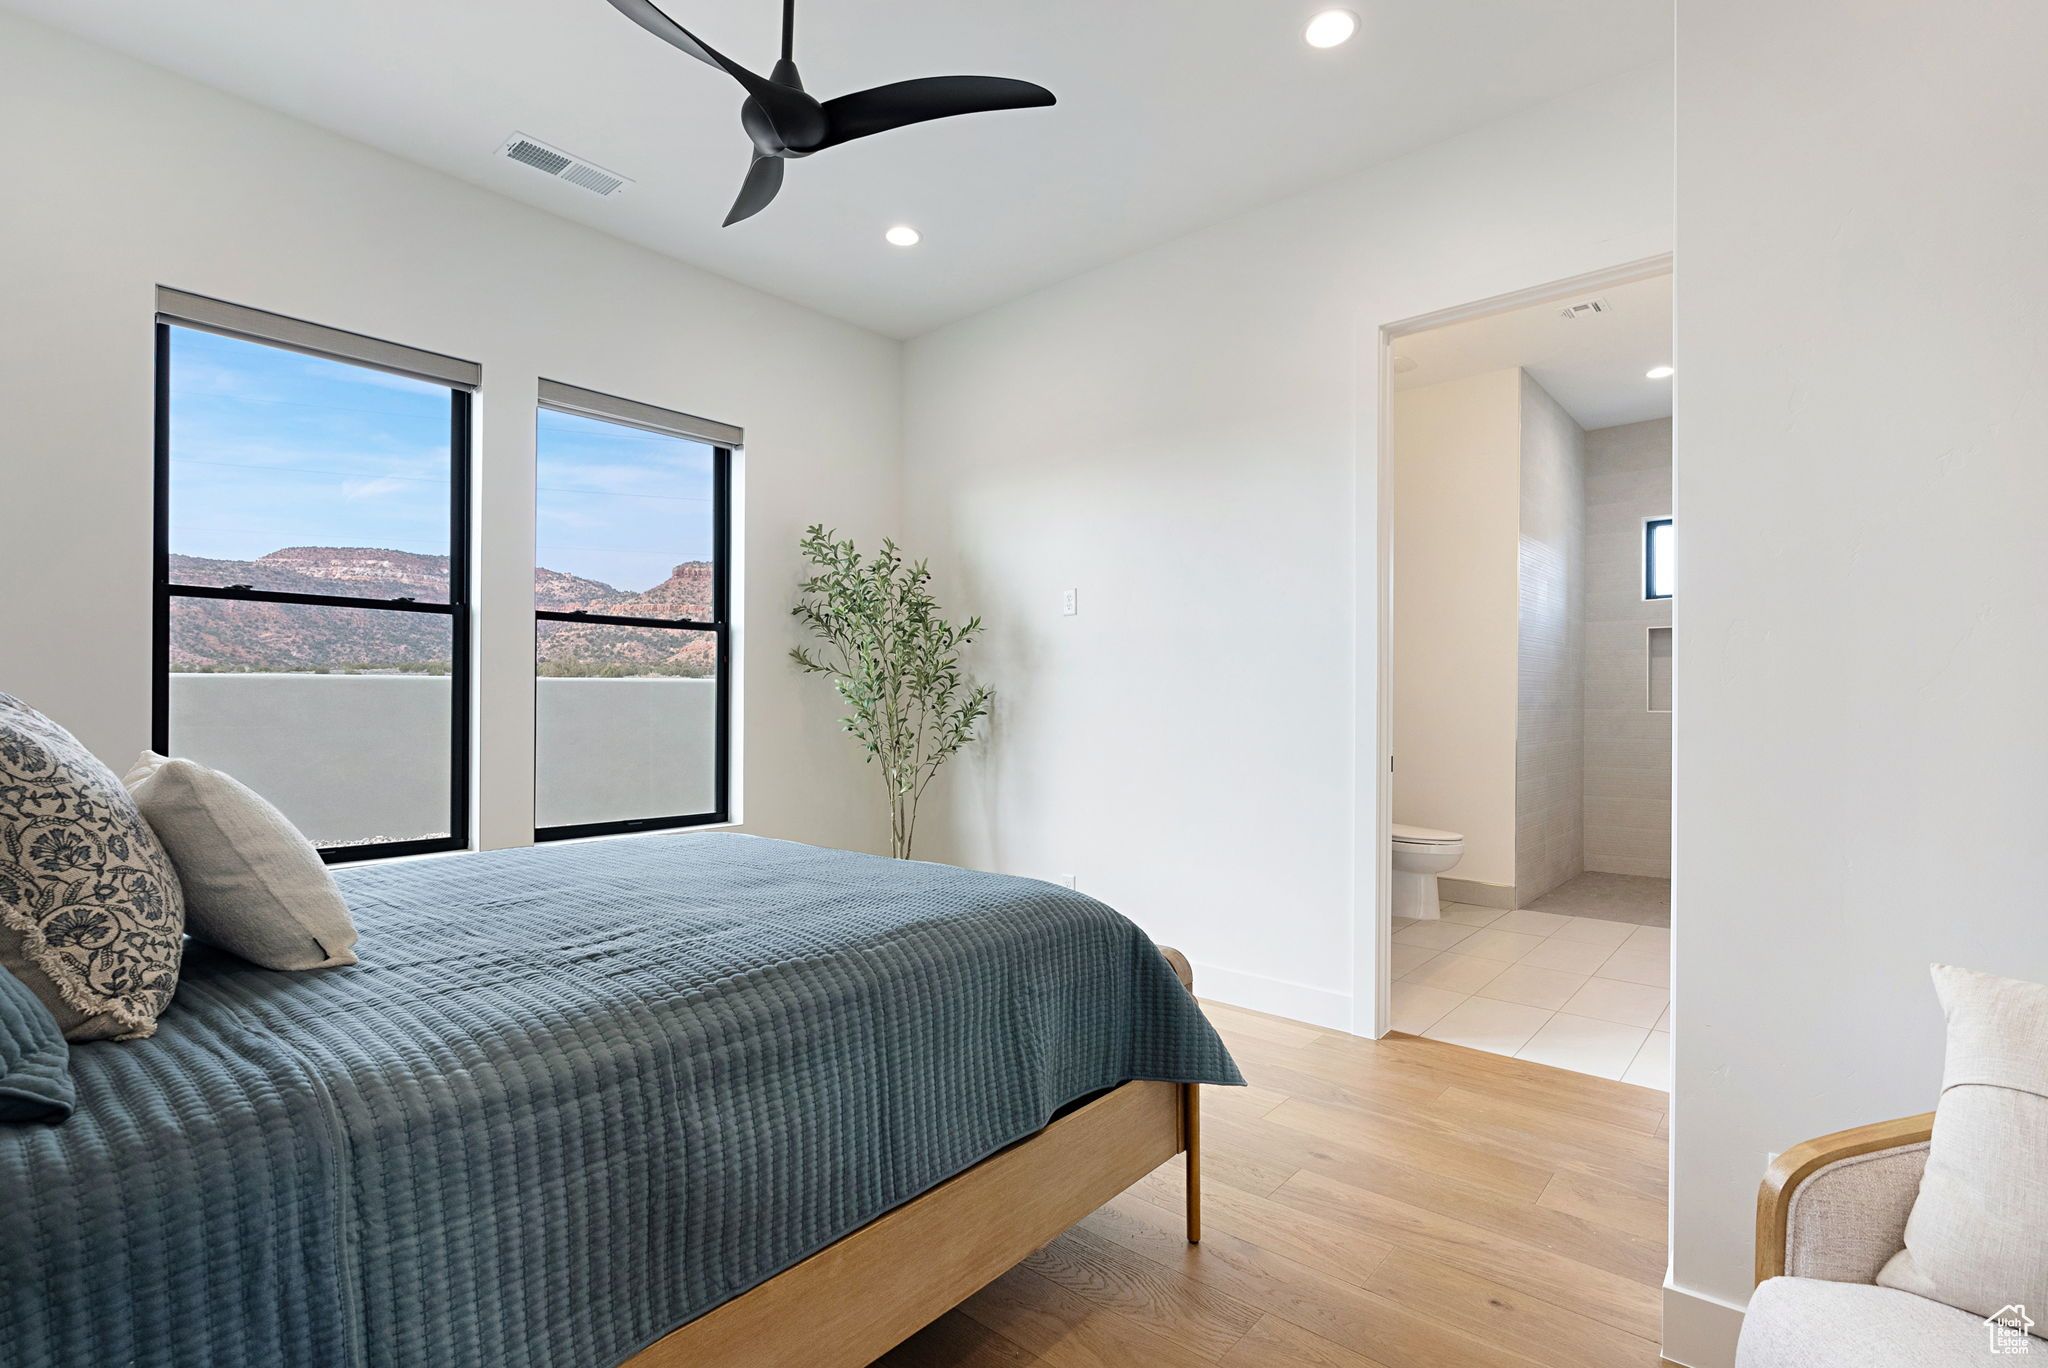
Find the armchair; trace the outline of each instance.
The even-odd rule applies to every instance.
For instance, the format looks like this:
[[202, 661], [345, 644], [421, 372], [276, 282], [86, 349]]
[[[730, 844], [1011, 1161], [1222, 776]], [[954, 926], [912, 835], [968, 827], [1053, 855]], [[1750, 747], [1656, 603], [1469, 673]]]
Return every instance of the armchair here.
[[1850, 1129], [1802, 1143], [1777, 1156], [1760, 1188], [1757, 1207], [1756, 1286], [1746, 1317], [1737, 1356], [1737, 1368], [1939, 1368], [1983, 1364], [1991, 1330], [1977, 1314], [1875, 1284], [1878, 1271], [1900, 1248], [1927, 1159], [1934, 1117], [1931, 1113]]

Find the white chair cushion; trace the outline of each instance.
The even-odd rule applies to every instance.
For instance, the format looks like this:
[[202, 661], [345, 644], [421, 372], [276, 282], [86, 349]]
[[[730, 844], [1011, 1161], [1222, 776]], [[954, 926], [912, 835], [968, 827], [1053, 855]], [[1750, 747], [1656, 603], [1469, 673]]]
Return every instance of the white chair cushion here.
[[[2003, 1361], [1988, 1356], [1990, 1330], [1978, 1315], [1899, 1291], [1862, 1284], [1782, 1277], [1762, 1282], [1752, 1295], [1738, 1345], [1736, 1368], [1976, 1368]], [[2048, 1353], [2048, 1343], [2028, 1346]]]
[[187, 932], [194, 938], [271, 969], [302, 970], [355, 964], [355, 928], [339, 889], [311, 843], [271, 804], [233, 778], [187, 759], [171, 759], [146, 751], [123, 781], [169, 856], [184, 890]]
[[1793, 1276], [1872, 1285], [1883, 1266], [1904, 1246], [1904, 1230], [1919, 1191], [1929, 1149], [1925, 1141], [1854, 1157], [1823, 1166], [1794, 1190], [1788, 1211], [1785, 1274]]
[[2048, 1317], [2048, 987], [1937, 965], [1932, 973], [1949, 1024], [1944, 1075], [1926, 1168], [1905, 1232], [1905, 1247], [1878, 1272], [1877, 1283], [1989, 1317], [2014, 1304]]

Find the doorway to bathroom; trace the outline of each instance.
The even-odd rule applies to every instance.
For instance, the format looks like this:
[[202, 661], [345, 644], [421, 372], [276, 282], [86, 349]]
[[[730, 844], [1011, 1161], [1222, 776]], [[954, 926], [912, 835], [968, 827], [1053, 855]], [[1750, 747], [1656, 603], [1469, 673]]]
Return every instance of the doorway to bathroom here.
[[1388, 753], [1384, 997], [1392, 1030], [1656, 1088], [1669, 1089], [1671, 744], [1676, 538], [1672, 501], [1671, 271], [1665, 258], [1387, 327], [1382, 390], [1383, 734]]

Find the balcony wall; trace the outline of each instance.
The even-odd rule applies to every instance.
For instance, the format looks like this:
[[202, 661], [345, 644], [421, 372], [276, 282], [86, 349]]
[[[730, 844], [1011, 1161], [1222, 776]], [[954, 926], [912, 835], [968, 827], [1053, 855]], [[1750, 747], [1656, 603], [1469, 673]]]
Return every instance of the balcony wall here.
[[[173, 749], [232, 775], [276, 804], [318, 845], [445, 835], [448, 809], [448, 731], [451, 682], [445, 677], [389, 675], [183, 674], [172, 676]], [[706, 811], [713, 805], [717, 684], [709, 679], [538, 679], [538, 825], [550, 826]]]

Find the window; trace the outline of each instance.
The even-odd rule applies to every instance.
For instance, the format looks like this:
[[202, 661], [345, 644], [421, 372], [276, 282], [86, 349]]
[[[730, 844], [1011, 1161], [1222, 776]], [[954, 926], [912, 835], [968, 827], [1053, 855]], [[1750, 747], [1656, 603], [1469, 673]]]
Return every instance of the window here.
[[1673, 521], [1670, 517], [1646, 520], [1644, 538], [1644, 567], [1645, 598], [1649, 600], [1672, 598], [1674, 562]]
[[157, 563], [155, 748], [221, 769], [270, 800], [332, 861], [467, 847], [469, 664], [467, 528], [470, 401], [478, 370], [468, 363], [164, 289], [157, 318]]
[[729, 532], [732, 450], [741, 436], [735, 428], [543, 380], [536, 443], [536, 836], [554, 839], [720, 822], [727, 819], [729, 727]]

